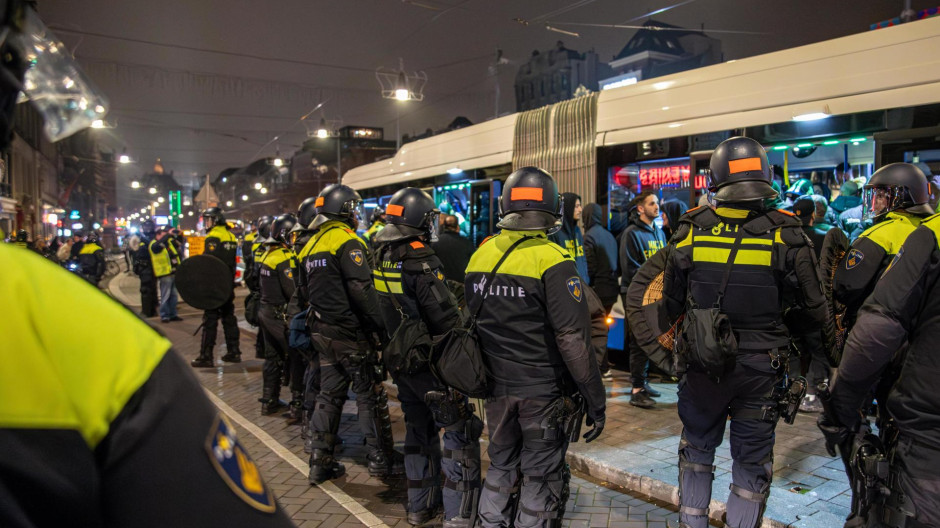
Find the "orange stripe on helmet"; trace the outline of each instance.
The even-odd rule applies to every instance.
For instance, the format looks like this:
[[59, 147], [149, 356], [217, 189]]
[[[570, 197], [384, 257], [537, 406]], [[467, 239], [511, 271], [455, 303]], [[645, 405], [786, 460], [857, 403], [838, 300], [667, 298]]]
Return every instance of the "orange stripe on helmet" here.
[[324, 204], [324, 197], [317, 197], [317, 198], [314, 205], [316, 206], [314, 207], [322, 207]]
[[415, 241], [410, 243], [410, 246], [414, 249], [420, 249], [425, 247], [425, 245], [419, 241]]
[[752, 158], [748, 158], [733, 160], [729, 160], [729, 172], [732, 174], [750, 171], [761, 171], [762, 169], [761, 159], [757, 156]]
[[543, 188], [523, 187], [517, 187], [511, 189], [510, 201], [528, 200], [541, 201], [543, 200]]
[[389, 204], [386, 208], [386, 214], [392, 216], [403, 216], [403, 206], [399, 205]]

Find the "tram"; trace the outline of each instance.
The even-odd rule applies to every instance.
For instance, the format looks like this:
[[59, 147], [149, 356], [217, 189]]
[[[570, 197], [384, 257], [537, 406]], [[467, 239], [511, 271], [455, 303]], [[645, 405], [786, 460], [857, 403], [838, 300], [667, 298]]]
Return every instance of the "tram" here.
[[[831, 184], [840, 163], [856, 176], [868, 176], [877, 168], [892, 161], [923, 162], [935, 174], [940, 174], [940, 27], [937, 17], [652, 79], [507, 116], [404, 145], [393, 157], [352, 169], [343, 175], [343, 182], [360, 191], [368, 206], [384, 205], [392, 193], [406, 185], [428, 190], [442, 211], [459, 216], [462, 232], [477, 244], [494, 232], [500, 185], [514, 168], [533, 164], [551, 171], [562, 191], [579, 193], [583, 203], [596, 202], [607, 209], [610, 229], [616, 236], [626, 226], [627, 208], [635, 194], [651, 189], [663, 199], [678, 199], [693, 207], [707, 190], [705, 171], [712, 151], [723, 139], [742, 134], [763, 143], [785, 189], [790, 179], [810, 175], [814, 181]], [[614, 308], [609, 347], [618, 350], [623, 346], [622, 309]]]

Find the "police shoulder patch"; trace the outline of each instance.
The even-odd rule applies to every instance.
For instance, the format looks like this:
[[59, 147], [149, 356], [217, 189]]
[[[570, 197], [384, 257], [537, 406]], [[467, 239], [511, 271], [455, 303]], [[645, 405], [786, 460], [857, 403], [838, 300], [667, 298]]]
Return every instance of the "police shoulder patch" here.
[[888, 273], [895, 264], [900, 260], [902, 256], [904, 251], [903, 245], [898, 251], [892, 260], [887, 267], [882, 275], [883, 276]]
[[566, 282], [567, 287], [569, 292], [572, 296], [577, 302], [581, 302], [583, 295], [583, 291], [580, 278], [578, 277], [570, 277]]
[[845, 266], [848, 271], [856, 267], [864, 260], [864, 256], [863, 252], [857, 249], [853, 248], [847, 254], [845, 258]]
[[361, 266], [364, 261], [364, 255], [362, 250], [358, 249], [349, 252], [349, 255], [352, 260], [357, 266]]
[[263, 481], [259, 470], [244, 447], [237, 438], [235, 430], [225, 417], [219, 414], [216, 418], [206, 440], [206, 447], [211, 463], [223, 480], [236, 495], [254, 508], [267, 513], [273, 513], [277, 507], [272, 492]]

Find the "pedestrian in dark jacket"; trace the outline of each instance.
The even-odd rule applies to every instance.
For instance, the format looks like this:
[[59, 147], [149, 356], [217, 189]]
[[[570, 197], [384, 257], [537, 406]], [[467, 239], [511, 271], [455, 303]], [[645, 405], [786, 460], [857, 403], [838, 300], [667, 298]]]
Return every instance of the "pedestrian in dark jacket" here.
[[[630, 224], [620, 236], [621, 295], [625, 295], [631, 280], [644, 262], [665, 246], [666, 242], [665, 233], [653, 223], [660, 214], [658, 197], [650, 191], [644, 191], [638, 195], [634, 201], [637, 211]], [[630, 350], [630, 369], [633, 387], [630, 404], [642, 408], [652, 408], [655, 403], [651, 398], [661, 395], [649, 386], [647, 379], [649, 360], [638, 344], [632, 332], [626, 332], [626, 341], [624, 350]], [[624, 297], [624, 307], [626, 302]]]
[[584, 206], [582, 216], [584, 228], [583, 247], [588, 270], [588, 280], [603, 305], [605, 312], [609, 313], [617, 298], [619, 290], [618, 279], [619, 274], [617, 242], [613, 235], [606, 229], [601, 206], [595, 203], [591, 203]]
[[562, 193], [563, 201], [563, 211], [562, 226], [559, 231], [549, 236], [549, 240], [564, 248], [575, 261], [576, 267], [580, 276], [587, 284], [591, 285], [587, 263], [584, 253], [582, 232], [578, 226], [582, 213], [581, 197], [574, 193]]
[[475, 249], [472, 242], [460, 234], [458, 217], [451, 215], [446, 215], [443, 219], [443, 230], [437, 242], [432, 243], [431, 246], [441, 263], [444, 276], [449, 281], [464, 282], [466, 267]]
[[664, 201], [660, 206], [661, 216], [663, 221], [662, 228], [667, 240], [671, 239], [672, 235], [678, 228], [679, 224], [679, 220], [683, 214], [687, 211], [688, 207], [684, 202], [673, 199]]

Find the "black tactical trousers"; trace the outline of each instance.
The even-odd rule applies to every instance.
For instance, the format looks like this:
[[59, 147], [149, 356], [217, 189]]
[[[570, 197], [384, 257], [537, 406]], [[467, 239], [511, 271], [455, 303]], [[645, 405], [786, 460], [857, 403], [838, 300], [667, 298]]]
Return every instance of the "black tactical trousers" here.
[[[528, 528], [539, 527], [544, 528], [560, 526], [568, 494], [568, 481], [570, 477], [565, 460], [568, 438], [543, 439], [543, 424], [555, 399], [551, 395], [546, 399], [534, 399], [511, 396], [490, 397], [485, 405], [490, 443], [488, 449], [490, 464], [480, 498], [479, 517], [483, 528], [507, 527]], [[518, 509], [514, 502], [518, 496]]]
[[756, 528], [760, 523], [772, 477], [774, 434], [776, 420], [765, 420], [752, 416], [763, 406], [777, 406], [769, 397], [778, 378], [770, 363], [769, 355], [765, 353], [740, 356], [733, 370], [717, 383], [704, 374], [696, 371], [688, 371], [679, 384], [678, 413], [684, 427], [679, 446], [679, 474], [680, 520], [692, 528], [707, 528], [709, 502], [711, 498], [715, 451], [722, 441], [726, 422], [730, 412], [731, 419], [730, 434], [732, 465], [732, 487], [727, 504], [727, 526], [734, 528]]
[[[940, 448], [913, 441], [902, 433], [901, 437], [898, 441], [894, 457], [901, 493], [893, 492], [887, 502], [893, 506], [893, 519], [899, 521], [897, 525], [905, 528], [940, 527], [940, 477], [937, 473], [937, 467], [940, 463]], [[885, 525], [869, 523], [869, 526], [876, 526], [880, 527]], [[898, 515], [899, 510], [909, 515]]]
[[203, 317], [203, 330], [200, 357], [212, 357], [215, 344], [219, 320], [222, 320], [224, 336], [229, 355], [239, 355], [239, 331], [235, 314], [234, 299], [234, 289], [228, 301], [219, 308], [205, 311]]
[[[408, 489], [408, 512], [417, 512], [434, 508], [440, 504], [442, 490], [445, 519], [469, 518], [480, 487], [480, 455], [479, 438], [482, 432], [483, 423], [480, 419], [469, 414], [467, 398], [463, 397], [457, 402], [444, 404], [452, 408], [442, 412], [441, 405], [427, 402], [425, 396], [432, 391], [447, 393], [446, 387], [429, 370], [413, 375], [402, 375], [395, 379], [398, 390], [398, 398], [405, 416], [406, 431], [405, 446], [405, 467]], [[468, 416], [460, 417], [454, 412], [458, 405], [463, 406]], [[439, 433], [443, 429], [444, 452], [442, 456]], [[441, 483], [440, 474], [442, 469], [446, 480]]]
[[156, 278], [150, 273], [140, 274], [140, 291], [142, 307], [140, 312], [146, 317], [153, 317], [157, 315], [158, 303], [158, 290]]
[[310, 423], [314, 460], [324, 460], [321, 455], [332, 455], [334, 447], [338, 440], [337, 434], [343, 406], [348, 397], [350, 385], [356, 396], [359, 424], [368, 448], [370, 460], [382, 460], [394, 450], [385, 389], [374, 375], [375, 355], [367, 341], [338, 339], [315, 332], [312, 336], [313, 344], [319, 354], [321, 387]]
[[[274, 402], [279, 398], [280, 392], [282, 371], [285, 367], [288, 353], [287, 324], [275, 305], [267, 304], [261, 304], [259, 311], [259, 316], [262, 332], [264, 336], [265, 352], [263, 371], [263, 390], [262, 399], [266, 402]], [[297, 390], [302, 390], [301, 384]]]

